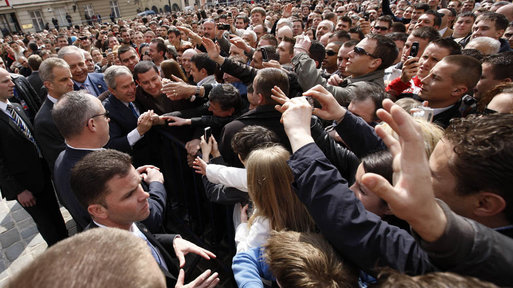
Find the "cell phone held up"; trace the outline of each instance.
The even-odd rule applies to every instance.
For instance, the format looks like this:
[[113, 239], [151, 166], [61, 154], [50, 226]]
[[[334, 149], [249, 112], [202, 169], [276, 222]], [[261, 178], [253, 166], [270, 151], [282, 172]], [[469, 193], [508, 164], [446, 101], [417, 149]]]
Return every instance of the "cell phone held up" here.
[[218, 30], [222, 30], [226, 31], [230, 30], [230, 24], [220, 23], [217, 24], [217, 28]]
[[208, 143], [209, 140], [211, 136], [211, 127], [208, 127], [204, 128], [204, 138], [207, 143]]
[[266, 49], [264, 48], [260, 48], [260, 49], [262, 56], [262, 62], [267, 62], [269, 61], [269, 57]]
[[419, 47], [419, 43], [417, 42], [413, 42], [411, 47], [410, 50], [410, 55], [408, 55], [412, 58], [417, 56], [418, 55]]

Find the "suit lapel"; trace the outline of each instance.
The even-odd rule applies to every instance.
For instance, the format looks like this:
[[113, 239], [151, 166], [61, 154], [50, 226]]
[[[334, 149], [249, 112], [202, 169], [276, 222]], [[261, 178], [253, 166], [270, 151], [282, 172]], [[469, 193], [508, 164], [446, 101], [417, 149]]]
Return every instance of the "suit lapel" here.
[[154, 247], [158, 249], [165, 261], [168, 269], [170, 271], [167, 271], [161, 267], [161, 268], [166, 276], [166, 277], [170, 277], [174, 278], [175, 276], [172, 275], [178, 275], [178, 270], [177, 272], [175, 264], [172, 260], [172, 258], [167, 251], [154, 236], [151, 232], [149, 232], [145, 226], [139, 223], [137, 223], [137, 225], [141, 232], [146, 236], [148, 240]]
[[[18, 125], [8, 116], [4, 113], [0, 111], [0, 120], [7, 122], [8, 125], [12, 128], [22, 137], [30, 141], [25, 135]], [[24, 113], [20, 112], [22, 107], [18, 105], [20, 104], [10, 102], [12, 103], [9, 104], [13, 105], [14, 108], [18, 114], [25, 123], [25, 124], [30, 130], [32, 134], [33, 130], [29, 120], [27, 118]]]

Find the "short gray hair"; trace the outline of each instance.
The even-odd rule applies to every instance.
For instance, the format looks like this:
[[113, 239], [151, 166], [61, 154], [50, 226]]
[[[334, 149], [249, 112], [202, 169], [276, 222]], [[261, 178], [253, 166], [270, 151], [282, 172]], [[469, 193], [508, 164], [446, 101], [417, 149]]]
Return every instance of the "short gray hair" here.
[[92, 100], [95, 97], [89, 94], [84, 90], [78, 91], [71, 91], [63, 95], [55, 105], [52, 110], [52, 116], [57, 127], [62, 136], [67, 139], [80, 135], [87, 122], [94, 114], [98, 113], [97, 108]]
[[125, 75], [129, 75], [133, 77], [132, 73], [130, 71], [126, 66], [114, 65], [106, 69], [105, 73], [104, 74], [104, 79], [108, 87], [112, 89], [116, 89], [116, 79], [118, 76]]
[[64, 56], [71, 54], [76, 54], [81, 56], [83, 60], [85, 58], [82, 51], [84, 51], [84, 50], [75, 46], [66, 46], [62, 48], [61, 48], [58, 53], [58, 58], [64, 59]]
[[59, 67], [65, 68], [69, 69], [70, 68], [66, 61], [62, 59], [52, 57], [47, 59], [42, 62], [40, 67], [39, 68], [39, 75], [40, 77], [43, 82], [48, 81], [52, 82], [54, 79], [54, 74], [53, 72], [54, 68]]

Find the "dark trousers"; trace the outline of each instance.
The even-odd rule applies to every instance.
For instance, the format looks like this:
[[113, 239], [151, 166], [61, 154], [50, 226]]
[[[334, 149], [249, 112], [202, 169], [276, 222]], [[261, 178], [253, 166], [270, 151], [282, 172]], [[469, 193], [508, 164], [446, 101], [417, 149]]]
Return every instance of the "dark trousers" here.
[[61, 213], [51, 181], [47, 180], [45, 183], [45, 189], [39, 194], [34, 196], [36, 199], [36, 205], [31, 207], [23, 207], [30, 215], [33, 219], [40, 233], [49, 246], [53, 245], [59, 241], [68, 237], [68, 233]]

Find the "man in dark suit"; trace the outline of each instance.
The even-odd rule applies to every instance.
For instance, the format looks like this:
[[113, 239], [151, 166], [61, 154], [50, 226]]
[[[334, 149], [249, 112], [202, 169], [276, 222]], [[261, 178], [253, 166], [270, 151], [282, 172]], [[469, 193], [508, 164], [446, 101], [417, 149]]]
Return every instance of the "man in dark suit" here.
[[61, 151], [65, 149], [64, 139], [59, 132], [53, 120], [51, 113], [53, 106], [61, 96], [72, 90], [73, 84], [70, 71], [69, 66], [64, 60], [56, 58], [49, 58], [40, 65], [40, 75], [43, 82], [48, 91], [48, 94], [42, 106], [36, 115], [34, 122], [35, 130], [35, 136], [40, 145], [43, 156], [47, 161], [52, 173], [55, 161]]
[[57, 203], [48, 168], [42, 157], [38, 146], [33, 136], [34, 130], [19, 104], [10, 103], [8, 99], [12, 97], [14, 84], [11, 80], [9, 73], [4, 69], [0, 68], [0, 172], [0, 189], [4, 197], [8, 200], [17, 200], [35, 221], [39, 231], [49, 246], [67, 237], [67, 231]]
[[88, 93], [97, 97], [99, 96], [107, 90], [107, 86], [103, 78], [103, 73], [88, 73], [88, 69], [86, 64], [84, 55], [83, 50], [75, 46], [67, 46], [59, 50], [58, 57], [64, 60], [69, 64], [72, 75], [73, 83], [73, 90], [82, 90], [84, 89], [88, 91]]
[[[200, 255], [206, 259], [215, 258], [213, 253], [183, 239], [178, 235], [154, 235], [148, 232], [142, 224], [136, 223], [147, 218], [149, 214], [148, 193], [144, 192], [139, 182], [148, 175], [140, 175], [131, 164], [130, 156], [118, 151], [109, 149], [90, 153], [74, 166], [71, 176], [71, 187], [81, 204], [86, 207], [93, 221], [87, 228], [100, 227], [111, 227], [130, 231], [140, 238], [146, 241], [155, 259], [165, 276], [168, 287], [173, 287], [177, 284], [178, 268], [173, 260], [172, 254], [178, 258], [180, 268], [185, 266], [185, 254], [190, 252]], [[191, 283], [191, 287], [214, 287], [218, 282], [217, 273], [210, 275], [210, 270], [208, 270]], [[185, 273], [180, 269], [181, 276]], [[182, 284], [178, 279], [178, 284]]]
[[30, 68], [32, 72], [27, 78], [27, 79], [38, 95], [41, 100], [42, 102], [46, 96], [46, 90], [41, 88], [45, 87], [44, 86], [43, 82], [40, 77], [39, 74], [39, 69], [42, 62], [42, 58], [38, 55], [34, 54], [30, 56], [27, 59], [29, 67]]
[[[62, 204], [67, 208], [77, 225], [77, 229], [81, 231], [90, 223], [91, 219], [88, 212], [78, 201], [71, 189], [70, 182], [71, 170], [79, 160], [91, 152], [102, 149], [107, 143], [109, 139], [109, 113], [102, 105], [98, 99], [82, 90], [69, 92], [57, 102], [52, 112], [53, 120], [66, 141], [66, 149], [62, 151], [55, 162], [54, 183]], [[156, 167], [150, 166], [143, 166], [136, 169], [139, 173], [147, 175], [144, 181], [148, 187], [150, 212], [150, 216], [142, 222], [154, 233], [161, 231], [167, 196], [163, 183], [163, 177]]]
[[150, 138], [155, 137], [150, 130], [154, 124], [158, 124], [156, 120], [158, 117], [152, 110], [145, 112], [141, 106], [135, 102], [136, 98], [136, 88], [132, 74], [128, 68], [124, 66], [113, 65], [105, 71], [105, 77], [109, 91], [111, 94], [103, 103], [105, 107], [110, 113], [110, 140], [106, 147], [129, 153], [133, 158], [134, 166], [139, 166], [147, 164], [153, 164], [159, 167], [159, 157], [152, 148], [152, 142], [157, 143]]
[[256, 108], [245, 113], [238, 118], [225, 125], [221, 134], [220, 151], [226, 162], [232, 166], [243, 167], [231, 147], [231, 141], [234, 135], [244, 127], [251, 125], [257, 125], [265, 127], [274, 132], [278, 135], [279, 141], [282, 145], [290, 150], [290, 145], [282, 124], [280, 122], [281, 116], [279, 112], [274, 109], [276, 102], [271, 97], [271, 90], [274, 86], [278, 86], [287, 96], [289, 89], [289, 83], [287, 74], [279, 69], [271, 68], [266, 68], [258, 71], [257, 75], [253, 82], [253, 86], [254, 90], [252, 99], [249, 99], [250, 103], [255, 103]]

